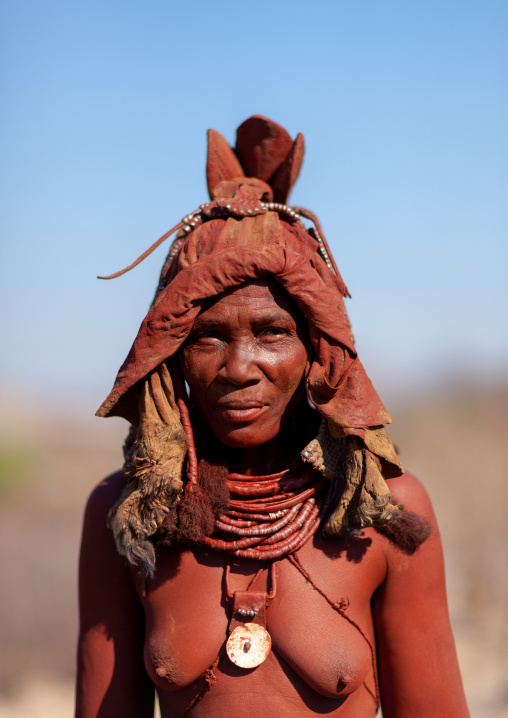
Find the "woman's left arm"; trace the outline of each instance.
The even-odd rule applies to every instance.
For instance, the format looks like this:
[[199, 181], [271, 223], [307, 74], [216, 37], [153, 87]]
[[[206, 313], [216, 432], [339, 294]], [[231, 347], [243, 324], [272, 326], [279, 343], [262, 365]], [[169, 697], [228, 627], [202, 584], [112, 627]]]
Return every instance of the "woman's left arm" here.
[[465, 699], [447, 607], [442, 547], [436, 520], [428, 494], [418, 480], [409, 473], [389, 482], [395, 502], [404, 504], [406, 509], [429, 521], [432, 527], [432, 536], [410, 557], [386, 542], [386, 551], [388, 566], [386, 579], [375, 595], [373, 606], [376, 633], [381, 700], [384, 718], [467, 718], [469, 714]]

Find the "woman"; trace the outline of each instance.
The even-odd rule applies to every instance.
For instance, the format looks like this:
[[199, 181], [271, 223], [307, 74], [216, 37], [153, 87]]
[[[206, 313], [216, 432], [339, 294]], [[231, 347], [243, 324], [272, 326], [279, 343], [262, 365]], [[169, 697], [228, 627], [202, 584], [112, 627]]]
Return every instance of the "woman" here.
[[[92, 493], [85, 516], [80, 568], [81, 626], [78, 663], [77, 717], [152, 716], [155, 685], [163, 717], [335, 716], [359, 718], [374, 716], [381, 702], [385, 718], [464, 717], [467, 713], [447, 611], [440, 539], [429, 500], [418, 480], [404, 472], [382, 425], [390, 421], [356, 354], [343, 300], [348, 294], [316, 220], [308, 211], [284, 205], [303, 159], [303, 136], [293, 141], [282, 127], [256, 115], [239, 126], [235, 151], [214, 130], [209, 132], [207, 179], [212, 201], [183, 219], [163, 270], [156, 297], [99, 416], [121, 415], [133, 424], [125, 449], [125, 470], [106, 479]], [[301, 217], [313, 220], [315, 226], [307, 231]]]

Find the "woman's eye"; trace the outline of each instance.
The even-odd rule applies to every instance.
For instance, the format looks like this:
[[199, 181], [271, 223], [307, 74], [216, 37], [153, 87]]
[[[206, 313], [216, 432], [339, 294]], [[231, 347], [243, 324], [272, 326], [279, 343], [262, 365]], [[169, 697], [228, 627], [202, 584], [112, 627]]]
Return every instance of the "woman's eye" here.
[[278, 337], [287, 335], [287, 330], [281, 327], [272, 326], [274, 327], [268, 327], [263, 330], [261, 334], [269, 338], [272, 337]]
[[187, 343], [190, 345], [208, 344], [217, 341], [221, 341], [221, 335], [217, 332], [213, 330], [209, 330], [207, 331], [199, 332], [189, 336]]

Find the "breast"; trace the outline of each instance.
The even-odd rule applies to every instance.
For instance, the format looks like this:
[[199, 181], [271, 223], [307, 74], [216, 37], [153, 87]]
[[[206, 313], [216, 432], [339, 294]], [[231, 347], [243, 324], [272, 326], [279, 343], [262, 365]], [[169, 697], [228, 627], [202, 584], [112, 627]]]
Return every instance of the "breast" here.
[[[370, 649], [354, 636], [336, 637], [326, 631], [309, 633], [305, 624], [294, 626], [291, 632], [280, 638], [278, 629], [269, 624], [269, 629], [273, 641], [272, 650], [282, 658], [307, 685], [322, 696], [333, 698], [348, 695], [360, 687], [366, 680], [371, 669]], [[221, 648], [222, 642], [207, 625], [185, 634], [179, 630], [176, 635], [168, 636], [159, 631], [150, 631], [145, 644], [145, 664], [148, 672], [155, 685], [166, 691], [182, 690], [198, 679], [214, 662]]]
[[215, 640], [205, 626], [204, 630], [190, 631], [186, 636], [182, 630], [177, 636], [169, 637], [160, 631], [151, 631], [147, 636], [145, 643], [144, 658], [147, 671], [151, 679], [157, 687], [167, 691], [176, 691], [184, 689], [199, 679], [214, 662], [220, 650], [222, 643], [221, 639]]
[[313, 690], [326, 697], [346, 696], [357, 690], [368, 678], [372, 671], [372, 655], [368, 644], [357, 631], [348, 624], [342, 626], [340, 615], [330, 616], [316, 608], [314, 615], [309, 616], [301, 613], [292, 621], [290, 615], [286, 615], [282, 622], [273, 615], [269, 628], [276, 651], [284, 660]]
[[[224, 599], [222, 581], [222, 566], [208, 566], [186, 557], [178, 571], [160, 571], [169, 578], [150, 586], [145, 603], [146, 618], [145, 665], [152, 680], [160, 688], [167, 691], [181, 690], [200, 678], [216, 659], [228, 633], [229, 604]], [[368, 644], [356, 627], [331, 607], [324, 597], [284, 561], [280, 568], [277, 594], [267, 611], [267, 627], [272, 639], [272, 650], [311, 688], [322, 696], [335, 698], [350, 695], [365, 682], [372, 683], [372, 655]], [[364, 624], [363, 630], [370, 632], [370, 595], [362, 612], [352, 605], [346, 610], [351, 613], [352, 619]]]
[[165, 690], [180, 690], [197, 680], [214, 662], [227, 635], [228, 620], [222, 590], [222, 566], [217, 566], [216, 555], [210, 561], [196, 552], [173, 552], [161, 555], [156, 578], [147, 585], [146, 595], [143, 599], [146, 621], [144, 655], [146, 670], [156, 685]]
[[[269, 609], [269, 629], [277, 652], [302, 679], [319, 694], [329, 697], [346, 696], [357, 690], [365, 682], [373, 688], [373, 668], [374, 632], [370, 603], [373, 591], [377, 584], [372, 567], [367, 565], [371, 559], [368, 555], [363, 558], [363, 565], [326, 556], [323, 551], [315, 551], [306, 546], [302, 552], [303, 562], [309, 573], [310, 581], [288, 562], [281, 566], [276, 597]], [[342, 605], [342, 612], [336, 609]]]

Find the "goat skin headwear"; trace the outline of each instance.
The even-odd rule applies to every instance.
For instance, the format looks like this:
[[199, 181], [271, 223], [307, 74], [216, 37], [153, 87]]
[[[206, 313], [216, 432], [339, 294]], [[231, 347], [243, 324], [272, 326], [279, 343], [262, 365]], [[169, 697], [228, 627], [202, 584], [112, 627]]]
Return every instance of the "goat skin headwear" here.
[[404, 472], [382, 424], [392, 422], [357, 356], [343, 298], [349, 294], [341, 277], [326, 264], [319, 232], [306, 229], [299, 216], [310, 216], [298, 207], [293, 212], [283, 204], [299, 174], [305, 148], [301, 133], [294, 142], [282, 127], [262, 116], [253, 116], [238, 128], [235, 152], [217, 131], [208, 131], [207, 179], [211, 202], [185, 218], [191, 223], [181, 227], [161, 275], [158, 293], [117, 376], [113, 389], [98, 411], [99, 416], [122, 416], [132, 423], [138, 436], [129, 463], [127, 488], [109, 518], [119, 550], [135, 564], [146, 562], [152, 571], [154, 556], [151, 542], [168, 512], [177, 505], [183, 484], [181, 473], [187, 445], [174, 394], [175, 369], [170, 360], [185, 340], [205, 300], [250, 280], [271, 276], [288, 292], [306, 318], [313, 352], [306, 371], [306, 394], [323, 418], [320, 434], [301, 454], [328, 478], [338, 478], [333, 467], [334, 443], [347, 441], [347, 479], [340, 503], [327, 523], [328, 534], [389, 521], [397, 517], [399, 508], [391, 504], [389, 491], [384, 480]]

